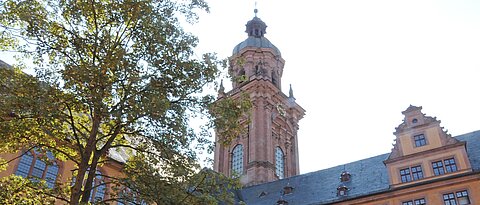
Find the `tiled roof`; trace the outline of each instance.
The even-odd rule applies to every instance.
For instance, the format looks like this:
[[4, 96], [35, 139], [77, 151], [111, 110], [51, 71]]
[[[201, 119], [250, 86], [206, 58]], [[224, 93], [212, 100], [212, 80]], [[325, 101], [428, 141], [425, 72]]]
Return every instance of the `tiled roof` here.
[[461, 135], [456, 137], [458, 140], [467, 142], [467, 151], [469, 160], [474, 171], [480, 171], [480, 130], [477, 131]]
[[0, 68], [11, 68], [11, 65], [8, 64], [1, 60], [0, 61]]
[[[289, 205], [326, 204], [351, 198], [385, 191], [389, 189], [389, 179], [387, 171], [383, 161], [388, 158], [388, 154], [381, 155], [330, 168], [296, 176], [272, 182], [244, 188], [237, 194], [239, 200], [244, 202], [249, 205], [274, 205], [280, 198], [282, 189], [288, 184], [294, 188], [293, 193], [283, 196], [284, 200], [288, 201]], [[480, 171], [480, 130], [455, 137], [459, 140], [467, 142], [467, 151], [472, 167], [474, 171]], [[337, 187], [342, 185], [339, 179], [340, 175], [345, 170], [351, 174], [351, 181], [344, 183], [349, 189], [348, 196], [344, 197], [337, 196]], [[263, 196], [259, 197], [263, 191]]]

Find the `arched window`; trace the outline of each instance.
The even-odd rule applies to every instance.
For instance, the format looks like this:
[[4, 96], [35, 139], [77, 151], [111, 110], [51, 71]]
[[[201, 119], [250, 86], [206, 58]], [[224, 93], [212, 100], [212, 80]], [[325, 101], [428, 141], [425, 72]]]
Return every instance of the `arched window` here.
[[[134, 204], [147, 205], [147, 203], [141, 199], [139, 197], [137, 193], [132, 191], [131, 189], [127, 187], [124, 187], [120, 189], [119, 198], [117, 202], [117, 205], [132, 205]], [[118, 190], [118, 187], [117, 188]]]
[[19, 163], [15, 174], [26, 178], [30, 178], [33, 180], [38, 180], [42, 179], [46, 181], [46, 183], [49, 188], [53, 188], [58, 174], [58, 166], [52, 153], [47, 151], [45, 156], [36, 149], [32, 151], [29, 151], [22, 156]]
[[273, 84], [278, 87], [277, 82], [277, 76], [273, 70], [271, 74], [272, 82]]
[[283, 179], [284, 177], [284, 154], [281, 148], [280, 147], [276, 147], [275, 152], [275, 161], [276, 175], [280, 178], [278, 179]]
[[[97, 170], [95, 174], [95, 178], [93, 180], [90, 192], [90, 196], [89, 201], [93, 203], [98, 202], [103, 200], [105, 196], [106, 186], [102, 173], [98, 170]], [[83, 184], [85, 185], [85, 181], [87, 180], [89, 172], [89, 167], [85, 173], [84, 180], [85, 180]], [[72, 176], [72, 182], [71, 186], [73, 186], [76, 181], [76, 176]]]
[[232, 175], [241, 175], [243, 172], [243, 147], [241, 144], [237, 144], [233, 150], [232, 155], [232, 166], [231, 164], [232, 170]]
[[90, 196], [90, 201], [92, 202], [99, 201], [103, 201], [103, 200], [105, 196], [105, 192], [106, 186], [101, 172], [97, 170], [96, 173], [96, 175], [92, 185], [92, 188]]

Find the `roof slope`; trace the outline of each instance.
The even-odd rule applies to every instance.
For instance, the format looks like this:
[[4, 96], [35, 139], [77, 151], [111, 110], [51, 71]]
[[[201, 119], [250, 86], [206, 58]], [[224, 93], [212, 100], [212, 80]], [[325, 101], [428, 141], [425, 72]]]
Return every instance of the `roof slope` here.
[[279, 49], [274, 45], [265, 37], [257, 37], [249, 36], [247, 39], [235, 46], [232, 53], [233, 53], [233, 55], [240, 53], [241, 50], [248, 47], [259, 48], [267, 48], [272, 49], [274, 54], [277, 55], [281, 55], [281, 53]]
[[[389, 189], [389, 179], [387, 170], [383, 162], [388, 157], [389, 153], [334, 167], [305, 174], [299, 175], [284, 179], [259, 185], [243, 188], [238, 195], [239, 199], [249, 205], [254, 205], [275, 204], [280, 198], [284, 187], [288, 184], [294, 188], [293, 193], [284, 195], [283, 199], [294, 205], [307, 204], [326, 204], [360, 196], [385, 191]], [[474, 171], [480, 171], [480, 130], [458, 136], [457, 135], [456, 139], [467, 142], [467, 151], [472, 167]], [[337, 187], [342, 184], [339, 179], [340, 175], [344, 170], [348, 171], [351, 175], [351, 180], [345, 184], [349, 188], [348, 197], [337, 197]]]

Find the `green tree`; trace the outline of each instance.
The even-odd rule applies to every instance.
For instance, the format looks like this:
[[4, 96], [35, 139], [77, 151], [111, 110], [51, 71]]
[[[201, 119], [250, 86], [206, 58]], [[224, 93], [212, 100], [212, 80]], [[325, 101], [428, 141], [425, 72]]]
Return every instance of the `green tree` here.
[[23, 205], [38, 204], [53, 204], [55, 200], [55, 197], [51, 196], [51, 190], [47, 189], [45, 183], [41, 182], [33, 182], [29, 180], [19, 176], [12, 175], [4, 178], [0, 178], [0, 201], [4, 204], [19, 204]]
[[[219, 67], [225, 63], [209, 53], [196, 58], [193, 51], [198, 39], [181, 28], [181, 19], [194, 24], [198, 19], [196, 12], [209, 9], [203, 0], [172, 1], [138, 0], [5, 0], [0, 3], [0, 49], [22, 53], [20, 60], [32, 59], [35, 77], [24, 74], [18, 67], [0, 70], [0, 152], [13, 152], [23, 149], [41, 148], [52, 152], [57, 158], [74, 162], [76, 167], [72, 185], [66, 184], [51, 195], [70, 204], [88, 203], [98, 167], [110, 160], [108, 153], [113, 150], [127, 151], [132, 158], [126, 164], [125, 177], [106, 176], [117, 188], [116, 193], [109, 193], [114, 201], [130, 194], [119, 194], [123, 189], [135, 193], [133, 201], [157, 202], [161, 199], [189, 204], [193, 198], [212, 202], [220, 198], [217, 192], [191, 192], [192, 187], [201, 186], [193, 183], [200, 175], [196, 147], [211, 147], [207, 132], [196, 133], [189, 125], [189, 119], [198, 116], [204, 116], [211, 121], [204, 129], [214, 126], [221, 131], [226, 141], [237, 134], [242, 127], [220, 122], [237, 122], [250, 108], [249, 102], [241, 99], [220, 101], [214, 104], [214, 96], [204, 94], [205, 87], [212, 84], [220, 73]], [[148, 184], [143, 177], [150, 177], [153, 187], [144, 187]], [[162, 197], [153, 198], [147, 194], [154, 192]]]

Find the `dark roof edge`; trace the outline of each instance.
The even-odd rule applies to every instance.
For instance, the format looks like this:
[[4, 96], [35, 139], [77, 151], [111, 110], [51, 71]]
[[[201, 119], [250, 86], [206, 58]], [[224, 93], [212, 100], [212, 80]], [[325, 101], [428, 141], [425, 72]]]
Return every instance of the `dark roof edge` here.
[[0, 68], [5, 68], [10, 69], [13, 67], [11, 65], [1, 60], [0, 61]]

